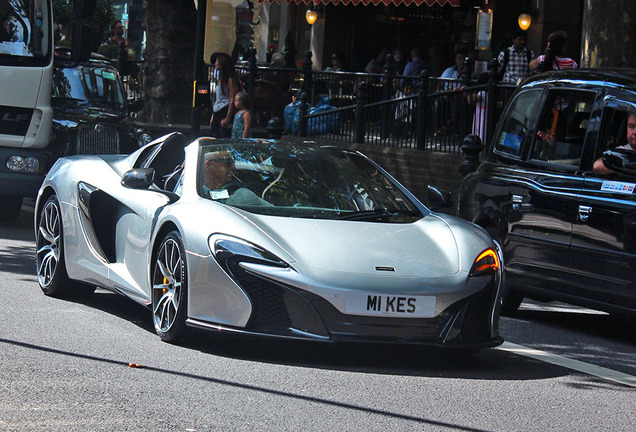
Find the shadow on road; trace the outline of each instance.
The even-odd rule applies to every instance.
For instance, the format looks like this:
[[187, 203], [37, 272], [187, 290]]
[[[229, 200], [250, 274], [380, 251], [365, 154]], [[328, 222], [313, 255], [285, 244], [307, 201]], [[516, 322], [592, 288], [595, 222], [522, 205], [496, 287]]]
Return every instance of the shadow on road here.
[[[565, 369], [494, 349], [486, 349], [472, 355], [426, 347], [394, 344], [346, 343], [312, 342], [230, 335], [193, 329], [190, 337], [179, 345], [185, 348], [196, 350], [211, 355], [243, 360], [303, 367], [363, 373], [490, 380], [530, 380], [550, 378], [569, 374]], [[120, 295], [98, 289], [90, 298], [75, 301], [132, 322], [144, 330], [154, 333], [150, 310]]]

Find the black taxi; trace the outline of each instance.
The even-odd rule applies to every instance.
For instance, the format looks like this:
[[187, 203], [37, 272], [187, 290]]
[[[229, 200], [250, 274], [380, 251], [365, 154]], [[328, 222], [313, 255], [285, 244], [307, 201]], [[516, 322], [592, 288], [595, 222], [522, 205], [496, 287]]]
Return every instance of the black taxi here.
[[[636, 69], [554, 71], [535, 76], [524, 82], [511, 97], [498, 123], [479, 168], [464, 179], [459, 198], [459, 215], [485, 228], [503, 247], [507, 288], [502, 313], [514, 314], [524, 297], [547, 301], [556, 300], [616, 314], [636, 316], [636, 124]], [[594, 169], [594, 164], [599, 158], [606, 174]]]
[[135, 124], [132, 114], [143, 109], [143, 99], [129, 99], [118, 70], [104, 57], [94, 53], [90, 60], [77, 64], [70, 59], [70, 52], [64, 48], [60, 48], [55, 51], [55, 56], [52, 85], [51, 103], [53, 110], [52, 138], [49, 148], [54, 157], [87, 154], [109, 154], [130, 153], [151, 141], [153, 137]]

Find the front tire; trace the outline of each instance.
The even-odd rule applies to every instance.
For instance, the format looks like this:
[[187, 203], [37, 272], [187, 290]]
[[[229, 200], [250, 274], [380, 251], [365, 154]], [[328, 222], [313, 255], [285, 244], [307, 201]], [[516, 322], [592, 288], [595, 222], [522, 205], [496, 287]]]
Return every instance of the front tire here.
[[96, 289], [70, 279], [66, 270], [64, 257], [63, 228], [60, 205], [56, 196], [52, 195], [45, 203], [40, 215], [36, 240], [36, 267], [39, 285], [45, 295], [55, 297], [67, 297], [73, 295], [90, 295]]
[[152, 301], [153, 321], [156, 332], [164, 342], [176, 342], [182, 340], [188, 331], [185, 322], [187, 315], [187, 272], [185, 250], [181, 236], [178, 231], [172, 231], [165, 236], [154, 259], [154, 268], [152, 278]]

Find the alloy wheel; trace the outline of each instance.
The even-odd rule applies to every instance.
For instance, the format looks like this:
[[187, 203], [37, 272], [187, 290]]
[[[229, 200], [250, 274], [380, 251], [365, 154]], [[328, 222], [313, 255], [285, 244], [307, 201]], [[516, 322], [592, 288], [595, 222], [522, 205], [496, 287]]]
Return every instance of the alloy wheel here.
[[153, 297], [153, 314], [154, 324], [157, 331], [164, 334], [170, 331], [177, 321], [182, 299], [182, 282], [184, 275], [184, 265], [181, 252], [180, 245], [174, 238], [168, 237], [162, 244], [156, 259], [153, 281], [152, 293]]
[[38, 228], [37, 249], [36, 257], [37, 261], [37, 271], [39, 283], [43, 287], [48, 287], [52, 282], [59, 263], [61, 251], [61, 246], [60, 239], [61, 231], [59, 209], [55, 202], [51, 200], [46, 203]]

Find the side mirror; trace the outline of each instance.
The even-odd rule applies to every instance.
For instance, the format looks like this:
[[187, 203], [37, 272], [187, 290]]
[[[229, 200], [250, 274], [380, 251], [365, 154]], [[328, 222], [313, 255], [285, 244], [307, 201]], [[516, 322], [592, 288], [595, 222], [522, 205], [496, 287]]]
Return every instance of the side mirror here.
[[636, 152], [625, 149], [612, 149], [604, 152], [602, 158], [603, 164], [608, 168], [616, 172], [630, 176], [636, 177]]
[[[133, 189], [144, 190], [148, 190], [153, 183], [155, 172], [154, 168], [139, 168], [135, 169], [132, 169], [126, 172], [122, 177], [121, 183], [124, 187]], [[151, 190], [166, 196], [170, 203], [174, 203], [180, 198], [179, 195], [169, 191], [153, 189]]]
[[128, 106], [130, 111], [133, 112], [137, 112], [141, 111], [144, 107], [144, 103], [143, 99], [135, 99], [128, 101]]
[[121, 183], [124, 187], [134, 189], [148, 189], [153, 183], [154, 176], [155, 172], [154, 168], [140, 168], [134, 169], [128, 171], [123, 175]]

